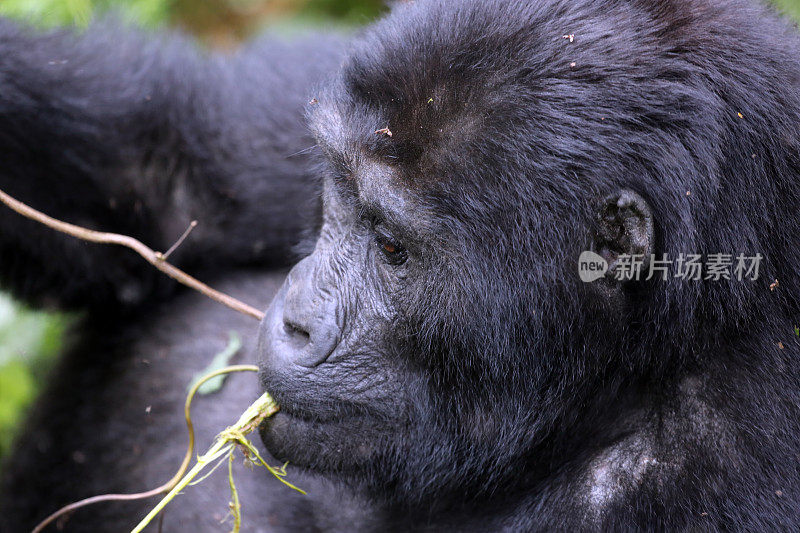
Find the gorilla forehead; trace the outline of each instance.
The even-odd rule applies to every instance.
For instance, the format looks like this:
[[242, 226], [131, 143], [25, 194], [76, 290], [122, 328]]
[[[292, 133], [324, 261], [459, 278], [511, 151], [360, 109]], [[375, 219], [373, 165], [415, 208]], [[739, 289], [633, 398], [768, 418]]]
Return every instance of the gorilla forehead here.
[[[455, 6], [444, 3], [429, 2], [399, 7], [393, 15], [362, 36], [336, 79], [311, 110], [311, 124], [319, 139], [354, 158], [367, 156], [402, 169], [401, 178], [418, 188], [464, 176], [463, 167], [480, 152], [495, 127], [507, 131], [508, 114], [520, 109], [519, 94], [509, 88], [506, 77], [483, 50], [485, 43], [472, 40], [486, 31], [476, 15], [483, 8], [477, 3], [466, 2]], [[420, 17], [420, 24], [407, 24], [407, 17]]]
[[[434, 0], [403, 5], [360, 38], [334, 81], [311, 108], [310, 123], [319, 137], [352, 160], [367, 157], [396, 168], [404, 183], [429, 194], [427, 189], [492, 194], [492, 184], [511, 186], [527, 207], [551, 207], [567, 198], [625, 185], [619, 178], [630, 174], [652, 179], [654, 187], [662, 187], [661, 175], [671, 173], [658, 165], [680, 167], [686, 180], [708, 173], [692, 148], [698, 139], [716, 134], [710, 111], [721, 106], [694, 64], [677, 54], [691, 30], [691, 14], [672, 13], [676, 20], [642, 28], [637, 22], [658, 4], [664, 10], [672, 2], [630, 3], [542, 1], [538, 2], [484, 1], [445, 2]], [[666, 55], [666, 61], [646, 61], [655, 55]], [[695, 184], [680, 183], [683, 193]], [[644, 150], [652, 154], [646, 162], [640, 155]], [[637, 28], [629, 33], [618, 31], [624, 27]]]

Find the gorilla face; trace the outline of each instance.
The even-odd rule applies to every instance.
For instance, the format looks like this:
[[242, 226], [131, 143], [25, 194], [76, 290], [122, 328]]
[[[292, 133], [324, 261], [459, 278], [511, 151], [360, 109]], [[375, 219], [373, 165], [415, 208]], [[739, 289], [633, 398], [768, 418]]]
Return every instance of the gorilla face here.
[[[587, 286], [578, 279], [577, 260], [583, 250], [595, 250], [612, 265], [619, 254], [651, 254], [658, 222], [645, 197], [660, 182], [648, 180], [655, 173], [672, 171], [654, 157], [649, 162], [619, 146], [651, 138], [664, 154], [684, 148], [680, 137], [660, 137], [666, 122], [649, 131], [639, 121], [630, 132], [618, 121], [613, 132], [584, 142], [587, 131], [605, 127], [604, 102], [615, 101], [616, 119], [654, 99], [627, 72], [609, 85], [598, 85], [594, 76], [576, 77], [566, 55], [553, 65], [563, 43], [541, 30], [549, 11], [513, 2], [492, 3], [483, 14], [482, 2], [426, 2], [402, 7], [364, 36], [334, 82], [309, 105], [309, 120], [323, 157], [324, 217], [314, 252], [292, 270], [261, 327], [262, 383], [283, 408], [261, 428], [264, 443], [280, 459], [368, 487], [369, 492], [401, 503], [462, 501], [530, 486], [589, 437], [599, 444], [618, 435], [602, 434], [603, 420], [618, 414], [638, 389], [632, 386], [646, 370], [652, 377], [670, 364], [654, 335], [631, 324], [650, 324], [647, 287], [633, 287], [609, 279]], [[670, 87], [647, 88], [669, 104]], [[682, 109], [693, 112], [685, 94], [680, 94]], [[691, 306], [684, 305], [684, 316], [691, 320]], [[604, 45], [597, 55], [613, 53]]]
[[409, 251], [391, 231], [384, 218], [378, 220], [374, 204], [372, 214], [354, 204], [363, 202], [347, 184], [329, 177], [325, 183], [323, 224], [314, 252], [291, 271], [262, 323], [260, 344], [263, 357], [263, 384], [281, 403], [280, 415], [272, 418], [262, 434], [268, 446], [279, 458], [323, 471], [361, 468], [372, 460], [387, 432], [393, 433], [406, 424], [409, 417], [408, 387], [404, 362], [396, 354], [402, 341], [397, 335], [400, 314], [397, 309], [397, 292], [403, 290], [403, 282], [415, 267]]

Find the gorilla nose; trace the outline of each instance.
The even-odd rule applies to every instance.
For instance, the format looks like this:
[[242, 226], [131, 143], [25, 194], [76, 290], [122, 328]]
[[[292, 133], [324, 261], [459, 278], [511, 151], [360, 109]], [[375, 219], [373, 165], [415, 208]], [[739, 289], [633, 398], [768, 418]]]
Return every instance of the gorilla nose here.
[[[283, 316], [283, 333], [286, 345], [294, 350], [293, 363], [308, 367], [315, 366], [325, 361], [338, 343], [338, 328], [330, 306], [321, 301], [305, 297], [303, 283], [296, 283], [289, 287], [284, 303]], [[295, 288], [299, 289], [296, 293]]]
[[304, 260], [290, 273], [281, 289], [273, 301], [262, 324], [262, 352], [269, 359], [268, 364], [280, 367], [287, 365], [296, 365], [310, 368], [318, 365], [326, 360], [338, 344], [340, 335], [340, 330], [336, 316], [334, 303], [314, 289], [308, 263]]

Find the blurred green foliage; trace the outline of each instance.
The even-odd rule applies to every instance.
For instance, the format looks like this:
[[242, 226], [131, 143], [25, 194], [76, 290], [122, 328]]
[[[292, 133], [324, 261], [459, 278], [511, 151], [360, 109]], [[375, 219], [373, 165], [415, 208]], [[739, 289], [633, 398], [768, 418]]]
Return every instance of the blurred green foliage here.
[[0, 0], [0, 14], [26, 20], [45, 27], [68, 25], [84, 27], [96, 16], [111, 12], [140, 26], [151, 27], [167, 24], [172, 24], [198, 36], [213, 45], [230, 46], [263, 28], [277, 25], [282, 29], [319, 24], [349, 26], [364, 24], [382, 13], [387, 8], [384, 0]]
[[779, 10], [793, 17], [796, 21], [800, 21], [800, 0], [773, 0], [773, 2]]
[[0, 458], [8, 450], [15, 431], [19, 426], [25, 409], [34, 398], [41, 382], [58, 354], [62, 345], [63, 334], [70, 321], [66, 316], [28, 310], [16, 305], [8, 297], [0, 296]]
[[113, 9], [131, 21], [146, 25], [154, 25], [164, 21], [168, 17], [171, 0], [13, 0], [1, 0], [0, 5], [0, 14], [34, 21], [38, 24], [46, 26], [53, 26], [69, 24], [83, 26], [87, 25], [95, 13], [99, 13]]
[[25, 409], [34, 397], [37, 389], [36, 383], [26, 363], [20, 360], [12, 360], [0, 366], [0, 458], [9, 450], [17, 429], [21, 424], [21, 420]]
[[337, 0], [310, 0], [305, 7], [307, 13], [321, 17], [358, 22], [365, 22], [381, 13], [384, 8], [385, 2], [378, 0], [345, 1]]

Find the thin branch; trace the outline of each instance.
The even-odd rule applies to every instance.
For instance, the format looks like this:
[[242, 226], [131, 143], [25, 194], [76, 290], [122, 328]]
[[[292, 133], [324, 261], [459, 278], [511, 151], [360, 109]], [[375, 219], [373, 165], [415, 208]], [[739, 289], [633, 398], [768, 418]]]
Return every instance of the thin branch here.
[[177, 241], [163, 254], [161, 254], [161, 259], [167, 260], [170, 255], [182, 244], [189, 235], [198, 224], [199, 221], [193, 220], [185, 231]]
[[[156, 268], [175, 280], [234, 310], [259, 320], [265, 315], [260, 311], [230, 296], [215, 290], [167, 262], [165, 259], [167, 254], [162, 254], [151, 249], [136, 239], [131, 237], [113, 233], [95, 231], [55, 219], [19, 201], [0, 190], [0, 201], [16, 212], [23, 216], [41, 223], [55, 230], [86, 241], [104, 244], [114, 244], [129, 248], [135, 251]], [[185, 237], [192, 228], [191, 227], [170, 251], [174, 249]]]

